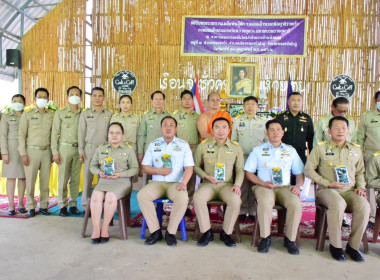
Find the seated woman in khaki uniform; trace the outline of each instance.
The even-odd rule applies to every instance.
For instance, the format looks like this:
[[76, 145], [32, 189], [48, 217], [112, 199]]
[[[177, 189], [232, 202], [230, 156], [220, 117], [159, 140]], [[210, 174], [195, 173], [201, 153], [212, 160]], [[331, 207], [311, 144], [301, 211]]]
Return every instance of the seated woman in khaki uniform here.
[[[108, 142], [98, 147], [92, 159], [90, 166], [90, 170], [94, 175], [98, 175], [100, 179], [91, 196], [91, 211], [93, 227], [93, 231], [91, 237], [91, 244], [106, 243], [109, 239], [109, 224], [116, 210], [117, 204], [117, 200], [128, 195], [131, 191], [131, 183], [130, 178], [138, 173], [138, 162], [133, 148], [127, 143], [122, 143], [124, 132], [122, 124], [114, 122], [110, 124], [108, 128]], [[104, 205], [104, 218], [102, 227], [100, 229], [100, 221]]]
[[9, 217], [15, 215], [14, 197], [16, 178], [18, 179], [18, 208], [20, 213], [27, 213], [23, 201], [25, 190], [25, 178], [24, 169], [20, 159], [20, 155], [18, 149], [18, 134], [20, 118], [23, 112], [25, 104], [25, 96], [18, 94], [12, 97], [12, 110], [4, 113], [1, 122], [1, 150], [3, 162], [2, 171], [2, 176], [7, 178], [6, 188], [9, 202], [8, 213]]

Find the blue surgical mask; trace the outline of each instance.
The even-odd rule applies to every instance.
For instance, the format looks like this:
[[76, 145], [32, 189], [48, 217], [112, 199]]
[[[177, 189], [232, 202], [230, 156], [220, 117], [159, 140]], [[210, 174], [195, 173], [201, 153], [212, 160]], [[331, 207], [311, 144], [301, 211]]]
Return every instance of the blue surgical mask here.
[[380, 110], [380, 102], [377, 102], [377, 109]]

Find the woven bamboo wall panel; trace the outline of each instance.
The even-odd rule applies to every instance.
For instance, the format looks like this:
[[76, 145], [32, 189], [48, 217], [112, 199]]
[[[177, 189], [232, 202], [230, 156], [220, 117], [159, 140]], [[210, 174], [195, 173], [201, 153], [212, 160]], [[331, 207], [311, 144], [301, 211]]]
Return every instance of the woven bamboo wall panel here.
[[[164, 80], [166, 76], [166, 108], [171, 112], [179, 107], [179, 93], [184, 89], [191, 89], [189, 79], [193, 79], [197, 73], [202, 82], [212, 78], [220, 83], [226, 79], [226, 66], [228, 62], [259, 62], [259, 74], [261, 82], [270, 81], [271, 86], [268, 92], [269, 101], [268, 108], [275, 106], [285, 107], [288, 74], [304, 93], [304, 109], [317, 121], [319, 117], [329, 112], [332, 99], [329, 88], [330, 81], [338, 74], [347, 74], [355, 80], [357, 87], [352, 103], [350, 113], [357, 121], [371, 106], [374, 92], [380, 88], [380, 1], [376, 0], [230, 0], [223, 1], [201, 0], [95, 0], [93, 8], [93, 74], [92, 85], [105, 87], [107, 97], [106, 106], [112, 109], [116, 108], [119, 95], [112, 89], [112, 77], [116, 72], [126, 69], [135, 73], [138, 80], [137, 90], [132, 94], [134, 101], [134, 111], [140, 115], [150, 107], [150, 94], [164, 85]], [[199, 57], [185, 57], [180, 55], [181, 28], [183, 15], [249, 16], [272, 15], [308, 15], [307, 54], [305, 58], [201, 56]], [[83, 85], [84, 57], [84, 10], [85, 1], [64, 0], [25, 35], [23, 45], [23, 68], [24, 92], [29, 93], [38, 85], [44, 85], [60, 94], [66, 90], [61, 84], [55, 85], [55, 81]], [[204, 100], [211, 89], [201, 86], [201, 95]], [[174, 90], [170, 88], [170, 83], [178, 85]]]
[[69, 86], [76, 85], [82, 88], [84, 87], [84, 71], [85, 13], [85, 4], [86, 0], [64, 0], [45, 16], [23, 37], [22, 56], [22, 82], [23, 91], [28, 103], [32, 103], [34, 90], [39, 87], [44, 87], [48, 89], [51, 95], [50, 99], [55, 101], [61, 106], [67, 103], [66, 96], [66, 91]]

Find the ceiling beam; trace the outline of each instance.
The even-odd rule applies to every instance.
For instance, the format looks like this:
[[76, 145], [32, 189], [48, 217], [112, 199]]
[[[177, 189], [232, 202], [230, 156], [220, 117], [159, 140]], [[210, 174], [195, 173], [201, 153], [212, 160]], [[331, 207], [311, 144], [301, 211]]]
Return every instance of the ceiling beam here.
[[[16, 12], [13, 16], [4, 27], [4, 29], [6, 29], [10, 26], [20, 13], [21, 12]], [[20, 9], [22, 10], [23, 9], [27, 6], [28, 6], [28, 4], [33, 0], [28, 0]]]
[[[58, 3], [44, 4], [40, 4], [30, 5], [24, 8], [27, 8], [25, 9], [32, 8], [47, 7], [51, 6], [55, 6], [61, 3], [59, 1]], [[38, 2], [34, 1], [32, 1], [36, 3]]]
[[37, 20], [36, 20], [31, 16], [22, 10], [15, 6], [13, 4], [6, 0], [2, 0], [3, 2], [14, 9], [21, 14], [25, 15], [27, 17], [34, 22], [37, 23]]
[[0, 27], [0, 32], [5, 33], [19, 40], [21, 40], [21, 37], [13, 33], [8, 31], [5, 29]]

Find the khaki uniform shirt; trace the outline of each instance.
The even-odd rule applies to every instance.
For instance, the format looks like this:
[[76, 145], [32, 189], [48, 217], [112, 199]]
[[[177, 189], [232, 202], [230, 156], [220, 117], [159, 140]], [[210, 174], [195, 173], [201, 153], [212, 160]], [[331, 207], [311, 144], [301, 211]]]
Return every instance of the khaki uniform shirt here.
[[380, 150], [380, 112], [377, 110], [373, 110], [366, 112], [363, 116], [358, 128], [357, 135], [357, 142], [362, 148], [367, 150], [374, 151]]
[[106, 157], [112, 157], [114, 163], [115, 173], [120, 173], [120, 177], [131, 177], [137, 174], [139, 166], [137, 160], [136, 155], [133, 149], [130, 145], [125, 143], [121, 143], [117, 149], [113, 149], [108, 142], [98, 147], [91, 161], [90, 168], [91, 173], [98, 175], [100, 171], [104, 171], [104, 161]]
[[262, 117], [255, 116], [251, 119], [245, 114], [238, 117], [234, 119], [232, 131], [231, 140], [238, 142], [243, 150], [244, 155], [247, 157], [252, 152], [253, 148], [258, 146], [262, 144], [268, 140], [265, 134], [265, 129], [266, 131], [265, 125], [268, 120]]
[[51, 133], [54, 114], [51, 110], [45, 109], [45, 114], [41, 114], [36, 106], [28, 112], [24, 111], [22, 115], [20, 120], [18, 136], [19, 142], [19, 147], [18, 149], [21, 156], [26, 155], [26, 150], [27, 146], [31, 146], [46, 147], [50, 146], [51, 138]]
[[[328, 127], [330, 119], [334, 116], [330, 113], [325, 116], [320, 118], [318, 122], [316, 130], [315, 130], [313, 142], [313, 147], [317, 146], [319, 142], [330, 140], [331, 138], [330, 134], [328, 132], [329, 127]], [[354, 120], [350, 117], [346, 116], [349, 122], [349, 133], [346, 139], [347, 142], [352, 142], [356, 143], [356, 131], [355, 124]]]
[[168, 112], [163, 110], [159, 116], [154, 109], [152, 109], [146, 112], [145, 112], [141, 119], [138, 131], [138, 154], [144, 154], [150, 142], [151, 142], [162, 136], [161, 135], [160, 127], [161, 125], [161, 120], [166, 116], [171, 116]]
[[305, 175], [313, 180], [318, 184], [318, 188], [327, 188], [328, 185], [333, 182], [337, 182], [337, 180], [334, 168], [338, 166], [346, 166], [350, 182], [341, 191], [358, 188], [365, 189], [366, 184], [364, 177], [364, 165], [362, 152], [359, 145], [352, 143], [346, 142], [343, 148], [338, 147], [331, 139], [318, 144], [318, 146], [314, 147], [310, 154], [305, 167]]
[[12, 110], [8, 113], [6, 113], [2, 115], [1, 122], [1, 153], [4, 154], [9, 154], [8, 147], [8, 141], [17, 140], [18, 140], [18, 135], [20, 118], [16, 115], [15, 111]]
[[177, 123], [177, 137], [186, 141], [187, 141], [191, 148], [196, 145], [200, 142], [200, 136], [197, 127], [197, 121], [199, 116], [196, 112], [192, 112], [189, 114], [181, 110], [177, 110], [171, 115], [176, 119]]
[[72, 145], [72, 147], [78, 147], [78, 131], [80, 115], [82, 110], [79, 107], [77, 112], [72, 112], [70, 105], [64, 108], [57, 111], [56, 112], [53, 119], [53, 123], [51, 141], [51, 147], [53, 155], [59, 154], [58, 148], [60, 143]]
[[112, 112], [105, 108], [102, 108], [102, 110], [99, 114], [94, 108], [87, 108], [82, 111], [80, 116], [78, 134], [78, 142], [79, 154], [84, 154], [84, 150], [85, 144], [90, 144], [95, 148], [99, 145], [107, 141], [107, 131], [110, 120], [112, 116]]
[[367, 188], [373, 188], [380, 189], [380, 150], [373, 154], [373, 155], [366, 166], [366, 169], [365, 176], [367, 184]]
[[[195, 155], [195, 164], [194, 169], [197, 175], [203, 179], [208, 175], [214, 177], [215, 165], [218, 163], [223, 163], [225, 167], [225, 183], [232, 183], [240, 187], [243, 181], [244, 177], [244, 159], [243, 150], [237, 142], [227, 139], [225, 144], [223, 146], [219, 146], [214, 138], [208, 138], [198, 145]], [[234, 182], [233, 180], [233, 174], [235, 168], [236, 177]]]
[[124, 129], [124, 133], [123, 142], [127, 141], [131, 143], [136, 144], [137, 140], [137, 133], [139, 125], [139, 117], [133, 114], [128, 114], [130, 115], [126, 117], [121, 113], [119, 113], [112, 116], [110, 123], [116, 122], [121, 123]]

